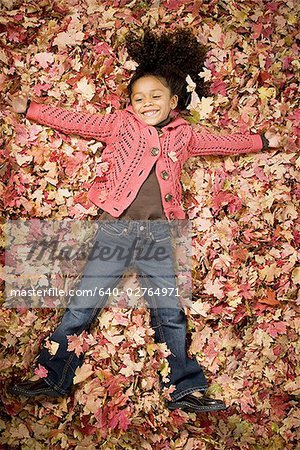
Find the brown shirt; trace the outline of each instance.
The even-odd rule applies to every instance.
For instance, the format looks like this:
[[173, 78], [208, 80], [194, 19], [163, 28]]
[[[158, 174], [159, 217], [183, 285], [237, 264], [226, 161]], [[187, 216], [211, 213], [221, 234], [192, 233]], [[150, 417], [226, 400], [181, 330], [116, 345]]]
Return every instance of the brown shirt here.
[[[155, 164], [150, 173], [145, 181], [142, 185], [135, 199], [131, 204], [118, 218], [124, 220], [145, 220], [166, 219], [163, 209], [161, 198], [160, 190], [155, 171]], [[112, 216], [108, 213], [104, 211], [104, 212], [101, 216], [101, 220], [116, 220], [116, 218]]]
[[[155, 171], [156, 163], [152, 168], [147, 178], [141, 187], [136, 197], [129, 207], [118, 217], [118, 219], [127, 220], [150, 220], [167, 219], [164, 213], [159, 185]], [[118, 220], [114, 217], [105, 211], [100, 216], [100, 220]], [[162, 127], [166, 125], [171, 121], [170, 115], [169, 117], [155, 126], [156, 130], [160, 131]]]

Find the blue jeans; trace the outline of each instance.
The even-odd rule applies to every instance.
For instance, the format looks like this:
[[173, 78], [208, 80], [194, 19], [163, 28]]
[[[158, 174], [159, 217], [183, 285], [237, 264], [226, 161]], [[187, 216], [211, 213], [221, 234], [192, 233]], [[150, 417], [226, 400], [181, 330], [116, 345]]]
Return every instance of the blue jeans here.
[[[207, 389], [207, 383], [202, 369], [196, 360], [187, 356], [186, 329], [186, 317], [176, 294], [176, 284], [170, 226], [167, 221], [108, 221], [100, 222], [95, 241], [79, 285], [80, 293], [95, 291], [95, 295], [81, 295], [72, 297], [59, 325], [49, 339], [60, 344], [56, 355], [51, 355], [47, 349], [43, 347], [36, 362], [47, 368], [48, 374], [44, 380], [62, 394], [68, 393], [71, 387], [76, 368], [83, 364], [83, 353], [78, 358], [74, 351], [68, 351], [67, 335], [81, 334], [84, 330], [89, 330], [92, 323], [107, 303], [108, 294], [102, 295], [105, 289], [116, 287], [125, 270], [130, 267], [134, 269], [139, 277], [140, 284], [143, 289], [144, 297], [150, 307], [151, 325], [155, 332], [155, 341], [160, 343], [165, 342], [172, 353], [167, 357], [170, 366], [169, 383], [161, 383], [165, 386], [176, 385], [176, 390], [171, 394], [172, 400], [177, 400], [189, 393], [196, 391], [203, 391]], [[96, 288], [102, 288], [101, 296]], [[170, 295], [161, 295], [167, 291]]]

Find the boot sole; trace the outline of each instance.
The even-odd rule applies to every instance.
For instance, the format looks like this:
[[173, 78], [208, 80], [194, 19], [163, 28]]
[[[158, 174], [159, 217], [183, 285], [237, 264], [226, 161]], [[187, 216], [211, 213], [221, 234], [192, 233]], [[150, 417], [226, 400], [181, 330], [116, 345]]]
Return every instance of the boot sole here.
[[226, 406], [220, 405], [211, 406], [211, 407], [206, 406], [200, 407], [192, 406], [188, 403], [184, 402], [171, 402], [173, 403], [167, 406], [171, 410], [179, 409], [183, 410], [187, 412], [211, 412], [225, 410], [229, 407]]

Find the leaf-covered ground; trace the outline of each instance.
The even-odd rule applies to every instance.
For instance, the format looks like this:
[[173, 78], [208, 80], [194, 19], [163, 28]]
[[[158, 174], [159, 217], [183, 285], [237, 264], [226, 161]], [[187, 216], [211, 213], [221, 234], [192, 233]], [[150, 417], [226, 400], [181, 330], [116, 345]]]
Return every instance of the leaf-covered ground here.
[[[135, 66], [122, 46], [124, 36], [129, 27], [139, 28], [147, 24], [154, 28], [171, 29], [181, 26], [190, 28], [210, 48], [202, 75], [211, 83], [210, 96], [192, 105], [189, 120], [197, 126], [204, 126], [217, 133], [244, 131], [260, 132], [272, 129], [283, 137], [283, 148], [245, 156], [193, 158], [187, 163], [182, 176], [184, 203], [194, 231], [193, 260], [194, 303], [188, 314], [190, 351], [204, 368], [210, 384], [210, 394], [223, 399], [230, 406], [226, 412], [195, 415], [165, 409], [158, 375], [167, 376], [166, 347], [154, 343], [148, 310], [104, 310], [91, 332], [69, 342], [76, 352], [86, 351], [85, 364], [76, 374], [74, 395], [62, 400], [36, 402], [11, 397], [4, 389], [8, 382], [33, 375], [35, 358], [42, 342], [59, 321], [61, 311], [54, 309], [1, 309], [1, 368], [0, 449], [92, 449], [253, 450], [299, 449], [300, 421], [299, 398], [300, 390], [299, 337], [300, 324], [299, 205], [299, 144], [300, 122], [299, 93], [299, 4], [298, 0], [276, 1], [249, 0], [239, 1], [204, 1], [48, 0], [34, 1], [2, 0], [0, 25], [1, 157], [1, 194], [6, 219], [34, 218], [60, 220], [65, 218], [95, 220], [99, 211], [85, 197], [102, 150], [99, 143], [65, 135], [29, 121], [14, 113], [6, 102], [7, 94], [28, 93], [38, 101], [94, 112], [106, 112], [125, 106], [126, 84]], [[43, 369], [38, 367], [37, 375], [44, 376]]]

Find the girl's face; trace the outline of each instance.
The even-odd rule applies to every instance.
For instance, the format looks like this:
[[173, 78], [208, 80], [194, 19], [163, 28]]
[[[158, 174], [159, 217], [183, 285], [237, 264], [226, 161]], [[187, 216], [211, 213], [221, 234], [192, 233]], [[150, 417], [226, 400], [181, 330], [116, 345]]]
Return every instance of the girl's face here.
[[131, 97], [131, 103], [134, 111], [142, 121], [149, 125], [154, 126], [167, 118], [170, 112], [170, 110], [176, 108], [178, 100], [178, 95], [171, 96], [171, 92], [170, 89], [163, 85], [157, 77], [151, 75], [147, 75], [138, 79], [133, 85]]

